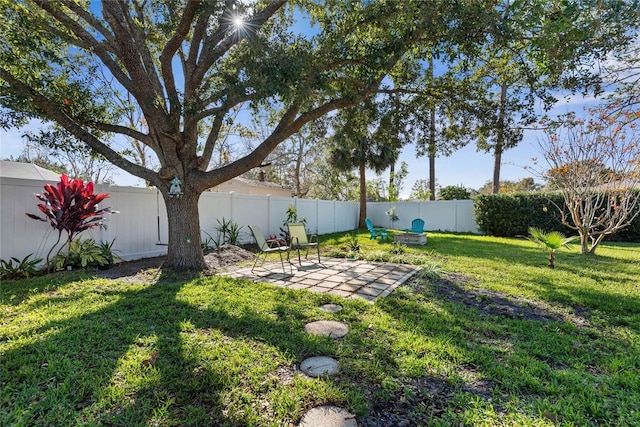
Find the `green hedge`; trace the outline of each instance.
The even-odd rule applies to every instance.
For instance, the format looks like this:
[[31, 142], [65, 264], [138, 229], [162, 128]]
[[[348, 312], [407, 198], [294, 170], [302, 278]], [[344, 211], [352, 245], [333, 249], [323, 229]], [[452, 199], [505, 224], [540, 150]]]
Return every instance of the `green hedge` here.
[[[559, 231], [567, 235], [575, 235], [576, 231], [562, 225], [560, 212], [556, 206], [564, 206], [563, 196], [559, 193], [520, 193], [505, 195], [479, 195], [475, 198], [474, 209], [475, 219], [481, 231], [491, 235], [506, 237], [527, 236], [529, 227], [536, 227], [546, 231]], [[637, 216], [629, 227], [616, 235], [608, 236], [606, 240], [617, 241], [640, 242], [640, 216]]]

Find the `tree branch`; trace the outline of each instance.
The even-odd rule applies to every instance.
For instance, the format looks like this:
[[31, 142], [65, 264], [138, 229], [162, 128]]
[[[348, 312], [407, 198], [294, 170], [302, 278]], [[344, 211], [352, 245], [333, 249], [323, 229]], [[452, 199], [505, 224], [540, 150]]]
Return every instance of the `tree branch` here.
[[108, 123], [91, 121], [87, 123], [87, 125], [96, 129], [106, 132], [110, 133], [114, 133], [126, 136], [141, 142], [149, 147], [155, 151], [157, 151], [157, 146], [154, 141], [150, 136], [125, 126], [116, 125]]
[[[185, 127], [193, 125], [194, 121], [199, 121], [207, 117], [217, 114], [221, 111], [227, 111], [235, 106], [245, 102], [249, 101], [254, 97], [251, 95], [245, 95], [245, 96], [232, 99], [226, 102], [222, 106], [218, 107], [214, 107], [204, 110], [193, 116], [189, 118], [188, 124], [185, 124]], [[213, 100], [210, 99], [206, 101], [212, 102]]]
[[199, 6], [200, 2], [191, 0], [187, 2], [180, 21], [172, 37], [167, 43], [160, 56], [161, 70], [170, 106], [170, 110], [169, 114], [176, 129], [179, 125], [181, 107], [175, 84], [175, 80], [173, 71], [172, 60], [188, 33], [196, 12]]
[[[73, 39], [67, 40], [72, 44], [81, 48], [89, 50], [97, 55], [109, 69], [121, 85], [131, 93], [135, 93], [135, 86], [130, 78], [123, 72], [118, 64], [112, 59], [111, 55], [116, 53], [105, 49], [105, 45], [97, 40], [88, 32], [75, 20], [60, 10], [54, 7], [55, 3], [45, 0], [36, 0], [36, 4], [62, 24], [71, 30], [78, 39]], [[114, 38], [105, 36], [105, 40], [109, 40]]]
[[3, 67], [0, 67], [0, 78], [4, 80], [20, 92], [28, 96], [36, 106], [40, 108], [50, 118], [62, 126], [74, 136], [88, 145], [95, 151], [120, 168], [144, 179], [151, 182], [157, 182], [157, 173], [131, 162], [123, 157], [111, 148], [104, 144], [96, 137], [76, 122], [50, 100], [44, 96], [38, 93], [15, 77]]
[[[230, 21], [227, 23], [222, 23], [213, 38], [206, 39], [202, 50], [202, 54], [194, 71], [192, 78], [192, 84], [199, 86], [206, 73], [220, 57], [243, 38], [239, 33], [235, 32], [222, 40], [219, 40], [219, 36], [223, 36], [231, 25]], [[272, 0], [263, 10], [253, 16], [245, 25], [257, 31], [261, 26], [287, 2], [287, 0]], [[224, 15], [227, 15], [229, 2], [226, 3]]]
[[[137, 83], [135, 88], [127, 89], [135, 96], [146, 116], [155, 122], [168, 124], [165, 113], [160, 109], [157, 101], [165, 99], [153, 64], [145, 64], [141, 56], [150, 55], [146, 47], [141, 47], [136, 35], [132, 34], [129, 27], [131, 18], [120, 7], [120, 3], [103, 0], [103, 11], [105, 19], [109, 24], [116, 37], [119, 52], [118, 56], [131, 76], [131, 79]], [[146, 50], [147, 54], [142, 53]]]
[[90, 13], [85, 9], [79, 6], [78, 2], [71, 0], [60, 0], [64, 5], [77, 15], [84, 20], [99, 33], [110, 43], [114, 42], [112, 35], [106, 27], [95, 16]]

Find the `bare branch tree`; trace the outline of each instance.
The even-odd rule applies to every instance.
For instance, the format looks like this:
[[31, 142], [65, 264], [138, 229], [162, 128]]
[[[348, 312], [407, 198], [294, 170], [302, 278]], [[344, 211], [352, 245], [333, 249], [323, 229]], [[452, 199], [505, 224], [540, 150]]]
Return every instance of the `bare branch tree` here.
[[590, 110], [590, 116], [587, 120], [579, 118], [574, 114], [568, 114], [551, 123], [545, 131], [545, 138], [539, 141], [545, 159], [549, 168], [545, 173], [545, 177], [551, 185], [561, 191], [564, 197], [565, 206], [561, 208], [563, 224], [577, 231], [580, 237], [582, 254], [593, 253], [605, 236], [624, 230], [640, 212], [640, 141], [637, 126], [630, 114], [620, 113], [613, 116], [608, 108], [601, 110]]

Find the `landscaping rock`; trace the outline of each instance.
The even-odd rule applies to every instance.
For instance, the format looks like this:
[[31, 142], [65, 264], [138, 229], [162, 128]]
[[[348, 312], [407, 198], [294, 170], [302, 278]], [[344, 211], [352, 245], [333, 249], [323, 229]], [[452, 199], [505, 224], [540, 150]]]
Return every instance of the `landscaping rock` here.
[[357, 427], [358, 425], [354, 415], [341, 408], [333, 406], [322, 406], [313, 408], [306, 413], [297, 427]]
[[318, 377], [326, 375], [329, 376], [336, 374], [339, 370], [339, 362], [332, 358], [325, 356], [318, 356], [305, 359], [300, 366], [300, 370], [310, 377]]
[[329, 336], [335, 338], [342, 338], [348, 333], [349, 329], [347, 325], [343, 323], [334, 321], [328, 321], [322, 320], [309, 323], [305, 326], [305, 331], [312, 334], [317, 335]]

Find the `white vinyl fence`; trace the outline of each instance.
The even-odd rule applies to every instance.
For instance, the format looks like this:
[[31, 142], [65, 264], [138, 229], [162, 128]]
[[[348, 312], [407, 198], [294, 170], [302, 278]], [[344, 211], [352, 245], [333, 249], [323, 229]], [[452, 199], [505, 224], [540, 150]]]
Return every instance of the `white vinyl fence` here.
[[[306, 217], [308, 230], [313, 233], [322, 234], [352, 230], [357, 227], [358, 213], [358, 203], [224, 193], [204, 192], [199, 201], [200, 222], [203, 241], [209, 236], [216, 237], [216, 228], [223, 219], [234, 222], [241, 226], [240, 243], [248, 243], [253, 241], [248, 225], [258, 225], [265, 235], [279, 234], [289, 205], [296, 207], [299, 218]], [[167, 253], [168, 223], [163, 198], [155, 189], [101, 185], [96, 185], [94, 192], [101, 193], [109, 192], [110, 196], [100, 205], [109, 206], [120, 213], [105, 216], [105, 228], [96, 228], [85, 232], [85, 236], [110, 243], [115, 238], [114, 249], [121, 258], [128, 260], [161, 255]], [[34, 220], [26, 216], [27, 212], [42, 216], [37, 207], [38, 201], [34, 195], [44, 191], [45, 181], [5, 178], [0, 178], [0, 259], [19, 258], [32, 254], [37, 258], [44, 258], [57, 239], [57, 232], [47, 223]]]
[[[479, 229], [474, 219], [474, 200], [439, 200], [433, 201], [389, 202], [367, 203], [367, 215], [372, 221], [376, 225], [388, 228], [404, 229], [411, 228], [411, 221], [416, 218], [422, 218], [425, 222], [425, 230], [479, 233]], [[394, 207], [398, 220], [392, 224], [389, 216], [385, 213]]]
[[[258, 225], [265, 235], [279, 234], [289, 206], [293, 205], [297, 210], [299, 218], [306, 217], [308, 230], [313, 233], [322, 234], [352, 230], [357, 227], [359, 203], [211, 192], [204, 192], [199, 201], [200, 220], [203, 242], [209, 235], [216, 237], [216, 228], [223, 219], [234, 222], [241, 226], [240, 243], [247, 243], [253, 241], [247, 225]], [[162, 196], [155, 189], [99, 185], [95, 189], [96, 193], [111, 193], [102, 205], [111, 206], [119, 214], [105, 215], [106, 228], [88, 230], [85, 235], [99, 241], [111, 242], [115, 238], [114, 248], [122, 259], [129, 260], [166, 254], [168, 233], [166, 210]], [[37, 221], [27, 217], [25, 213], [41, 214], [37, 208], [38, 201], [34, 195], [43, 192], [46, 181], [7, 178], [0, 177], [0, 259], [7, 260], [12, 257], [21, 259], [30, 254], [37, 258], [44, 258], [57, 239], [57, 234], [48, 223]], [[374, 223], [390, 228], [391, 224], [384, 212], [394, 206], [400, 219], [394, 224], [394, 228], [408, 228], [412, 219], [420, 217], [426, 221], [426, 230], [443, 230], [477, 232], [477, 227], [473, 219], [473, 201], [436, 201], [427, 202], [367, 203], [367, 213]]]

